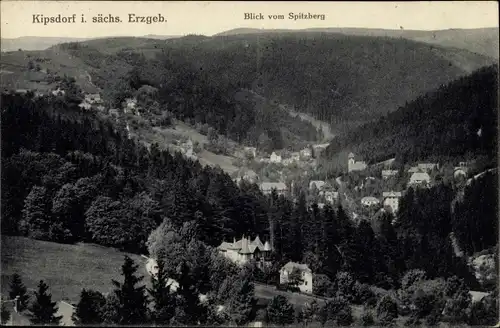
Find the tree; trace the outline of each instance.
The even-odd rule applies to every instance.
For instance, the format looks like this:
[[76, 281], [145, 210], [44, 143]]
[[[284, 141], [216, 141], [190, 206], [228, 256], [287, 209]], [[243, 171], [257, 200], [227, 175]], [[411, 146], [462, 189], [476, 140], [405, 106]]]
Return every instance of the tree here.
[[22, 283], [21, 277], [18, 273], [14, 273], [11, 280], [9, 296], [13, 301], [16, 297], [19, 297], [18, 302], [18, 311], [20, 312], [24, 310], [28, 307], [29, 297], [26, 286]]
[[32, 316], [30, 320], [32, 324], [39, 325], [59, 325], [62, 316], [56, 316], [58, 309], [56, 302], [52, 302], [51, 297], [53, 296], [49, 293], [47, 293], [49, 287], [45, 284], [43, 280], [40, 280], [38, 287], [38, 291], [35, 292], [35, 298], [34, 302], [31, 306], [30, 309]]
[[166, 269], [165, 271], [165, 263], [161, 257], [157, 259], [158, 271], [156, 275], [151, 277], [151, 282], [152, 288], [147, 290], [151, 296], [154, 303], [154, 309], [152, 315], [152, 319], [155, 324], [161, 325], [165, 325], [169, 323], [175, 312], [175, 296], [171, 292], [170, 286], [166, 284], [168, 280]]
[[147, 298], [145, 294], [145, 285], [135, 286], [143, 280], [143, 276], [136, 276], [138, 266], [133, 261], [130, 257], [125, 256], [124, 264], [122, 266], [122, 275], [124, 279], [123, 283], [113, 280], [111, 281], [115, 287], [114, 292], [118, 299], [118, 322], [114, 323], [123, 324], [143, 324], [146, 322], [147, 314]]
[[100, 292], [96, 291], [83, 289], [80, 296], [80, 300], [76, 307], [75, 311], [72, 317], [73, 322], [77, 325], [94, 325], [102, 323], [104, 320], [103, 313], [103, 309], [106, 303], [106, 299]]
[[398, 310], [397, 305], [390, 295], [385, 295], [378, 302], [375, 310], [377, 318], [378, 323], [383, 326], [390, 325], [398, 316]]
[[301, 310], [301, 319], [304, 324], [307, 325], [312, 322], [319, 321], [320, 308], [316, 300], [311, 301], [313, 302], [307, 303], [305, 304]]
[[292, 324], [294, 321], [294, 311], [293, 307], [283, 295], [279, 295], [274, 297], [270, 302], [267, 308], [267, 322], [280, 325]]
[[375, 322], [374, 321], [373, 315], [371, 311], [364, 311], [360, 319], [360, 322], [362, 326], [373, 326]]
[[254, 295], [254, 285], [249, 279], [245, 279], [244, 281], [239, 284], [237, 284], [233, 290], [233, 295], [231, 298], [229, 305], [229, 314], [232, 321], [239, 325], [243, 325], [247, 323], [251, 320], [254, 313], [256, 302]]
[[336, 297], [326, 302], [323, 311], [323, 322], [328, 323], [336, 323], [337, 325], [344, 326], [350, 325], [353, 321], [352, 313], [351, 308], [348, 301], [345, 297]]
[[47, 189], [45, 187], [33, 186], [27, 197], [25, 198], [23, 212], [23, 218], [20, 229], [22, 233], [26, 234], [36, 239], [49, 240], [49, 229], [51, 225], [49, 221]]
[[288, 282], [290, 286], [296, 287], [304, 282], [302, 281], [304, 280], [302, 275], [303, 271], [302, 271], [298, 268], [294, 267], [291, 273], [290, 273]]
[[2, 299], [1, 303], [0, 316], [0, 320], [2, 325], [6, 325], [10, 318], [10, 312], [8, 311], [6, 305], [5, 307], [5, 303]]

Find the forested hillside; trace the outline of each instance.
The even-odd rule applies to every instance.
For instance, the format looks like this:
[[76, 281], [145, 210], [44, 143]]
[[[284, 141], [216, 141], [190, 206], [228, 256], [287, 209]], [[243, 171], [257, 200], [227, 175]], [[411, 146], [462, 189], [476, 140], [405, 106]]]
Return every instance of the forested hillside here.
[[[126, 97], [133, 97], [138, 89], [144, 84], [159, 88], [160, 111], [170, 111], [179, 119], [212, 126], [219, 133], [239, 142], [256, 145], [259, 137], [272, 139], [276, 149], [283, 145], [281, 139], [287, 140], [290, 135], [308, 141], [312, 130], [311, 125], [297, 119], [292, 122], [275, 108], [279, 103], [289, 105], [299, 112], [307, 112], [317, 118], [333, 124], [340, 130], [377, 118], [412, 100], [422, 93], [436, 88], [473, 70], [492, 63], [493, 59], [461, 49], [447, 48], [396, 38], [348, 35], [316, 32], [276, 33], [209, 37], [192, 35], [181, 38], [162, 40], [139, 38], [113, 38], [92, 40], [80, 43], [66, 43], [41, 52], [10, 52], [1, 58], [6, 69], [3, 80], [13, 85], [29, 88], [39, 85], [43, 89], [63, 75], [73, 76], [84, 90], [90, 92], [100, 89], [111, 107], [118, 106]], [[265, 99], [268, 113], [263, 117], [257, 106], [242, 102], [235, 97], [242, 90], [249, 90]], [[257, 123], [262, 121], [275, 123], [261, 126]], [[29, 70], [29, 61], [36, 69]]]
[[418, 97], [404, 106], [373, 123], [366, 124], [342, 136], [338, 136], [327, 150], [328, 154], [332, 157], [344, 150], [352, 151], [369, 160], [375, 162], [395, 157], [403, 163], [420, 160], [431, 159], [452, 160], [459, 161], [466, 157], [473, 159], [479, 156], [484, 156], [490, 160], [492, 165], [496, 164], [498, 101], [497, 97], [498, 87], [498, 68], [494, 66], [489, 66], [441, 87], [434, 91]]

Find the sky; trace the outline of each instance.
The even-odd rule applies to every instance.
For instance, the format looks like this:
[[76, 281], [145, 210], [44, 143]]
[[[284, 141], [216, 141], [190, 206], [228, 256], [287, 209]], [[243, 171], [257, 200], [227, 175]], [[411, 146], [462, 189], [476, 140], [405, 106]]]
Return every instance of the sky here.
[[[236, 28], [297, 29], [321, 27], [347, 27], [422, 30], [437, 30], [455, 28], [467, 28], [498, 27], [498, 3], [494, 1], [458, 1], [374, 2], [277, 2], [167, 1], [34, 1], [3, 0], [0, 2], [1, 16], [1, 38], [12, 38], [27, 36], [91, 38], [109, 36], [143, 36], [148, 34], [177, 36], [191, 34], [201, 34], [209, 36], [224, 31]], [[55, 16], [60, 14], [66, 16], [76, 15], [76, 23], [34, 23], [33, 15]], [[161, 14], [167, 21], [148, 24], [139, 22], [129, 22], [129, 14], [140, 16], [157, 16]], [[92, 18], [100, 14], [121, 17], [122, 23], [92, 23]], [[325, 15], [323, 19], [288, 19], [289, 13], [300, 14], [300, 13]], [[264, 20], [244, 20], [245, 13], [263, 14]], [[285, 20], [270, 20], [267, 15], [284, 14]], [[81, 22], [82, 13], [86, 22]]]

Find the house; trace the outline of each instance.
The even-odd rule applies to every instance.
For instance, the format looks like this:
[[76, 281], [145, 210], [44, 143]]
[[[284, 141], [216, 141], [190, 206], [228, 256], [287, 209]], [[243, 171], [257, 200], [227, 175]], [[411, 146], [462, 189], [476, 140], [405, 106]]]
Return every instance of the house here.
[[244, 147], [244, 151], [245, 153], [250, 155], [254, 158], [255, 158], [257, 154], [257, 150], [256, 147]]
[[272, 190], [275, 189], [278, 194], [279, 195], [283, 195], [287, 190], [285, 183], [279, 182], [264, 182], [260, 184], [260, 190], [266, 195], [271, 194]]
[[325, 206], [325, 204], [323, 203], [317, 203], [317, 205], [319, 209], [323, 209]]
[[390, 208], [394, 214], [398, 212], [399, 206], [399, 200], [402, 196], [402, 192], [397, 192], [391, 191], [389, 192], [383, 192], [383, 206], [386, 207], [386, 206]]
[[310, 147], [305, 147], [307, 148], [302, 149], [299, 154], [301, 155], [299, 156], [305, 159], [308, 159], [312, 157], [312, 151]]
[[338, 200], [338, 192], [332, 191], [325, 191], [324, 194], [325, 200], [331, 204], [335, 203], [333, 202], [337, 200]]
[[330, 144], [328, 143], [324, 143], [326, 144], [321, 144], [313, 145], [314, 153], [315, 156], [320, 156], [326, 149]]
[[81, 109], [90, 110], [92, 106], [91, 105], [91, 104], [85, 101], [81, 103], [77, 106]]
[[429, 174], [424, 172], [416, 172], [411, 175], [409, 182], [410, 185], [419, 185], [425, 182], [425, 183], [429, 184], [431, 179], [430, 178]]
[[372, 206], [377, 205], [381, 202], [376, 198], [371, 196], [366, 196], [368, 197], [363, 197], [361, 200], [361, 204], [365, 206]]
[[312, 293], [313, 289], [313, 275], [311, 270], [307, 264], [301, 264], [293, 262], [289, 262], [283, 266], [280, 270], [280, 284], [285, 284], [289, 282], [290, 276], [294, 270], [300, 272], [301, 278], [301, 283], [297, 286], [301, 292], [308, 293]]
[[420, 163], [416, 166], [420, 169], [425, 172], [428, 172], [437, 169], [439, 169], [439, 164], [435, 163]]
[[273, 152], [270, 157], [270, 162], [273, 163], [281, 163], [282, 159], [283, 158], [279, 155], [278, 155], [274, 152]]
[[468, 167], [468, 163], [466, 162], [460, 162], [458, 166], [454, 168], [454, 172], [453, 174], [454, 178], [457, 178], [461, 176], [463, 177], [467, 177], [469, 169]]
[[126, 108], [130, 110], [135, 109], [137, 104], [137, 100], [134, 98], [128, 98], [126, 99], [124, 104]]
[[412, 173], [423, 172], [418, 166], [413, 166], [415, 167], [410, 167], [412, 168], [408, 169], [408, 173]]
[[85, 97], [85, 101], [91, 104], [95, 104], [102, 103], [102, 100], [99, 94], [98, 93], [96, 94], [86, 94]]
[[316, 189], [320, 191], [323, 190], [326, 183], [325, 181], [319, 180], [311, 180], [309, 184], [309, 189], [312, 190], [314, 185], [316, 188]]
[[389, 179], [389, 178], [397, 175], [398, 173], [398, 171], [396, 170], [382, 170], [382, 179], [387, 180], [385, 179]]
[[363, 161], [355, 161], [355, 155], [351, 152], [348, 156], [348, 172], [357, 171], [361, 171], [366, 169], [367, 167], [366, 163]]
[[250, 259], [254, 259], [260, 262], [269, 262], [269, 256], [272, 250], [269, 242], [262, 243], [258, 235], [253, 242], [250, 238], [243, 236], [240, 240], [236, 241], [234, 238], [232, 243], [226, 242], [222, 242], [218, 249], [224, 256], [232, 261], [237, 264], [241, 265], [247, 263]]
[[59, 88], [55, 89], [57, 90], [52, 90], [52, 95], [57, 96], [63, 96], [65, 95], [65, 91]]
[[292, 152], [291, 155], [290, 159], [291, 159], [296, 162], [299, 161], [300, 161], [300, 152]]

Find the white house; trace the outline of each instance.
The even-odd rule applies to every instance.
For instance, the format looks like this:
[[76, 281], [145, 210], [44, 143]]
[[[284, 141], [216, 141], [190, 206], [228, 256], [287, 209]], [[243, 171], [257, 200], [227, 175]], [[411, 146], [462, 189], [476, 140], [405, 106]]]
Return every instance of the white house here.
[[435, 163], [420, 163], [416, 166], [423, 171], [427, 172], [431, 171], [435, 169], [439, 169], [439, 164]]
[[308, 159], [312, 157], [313, 154], [312, 153], [311, 149], [308, 147], [305, 148], [300, 151], [300, 156], [304, 158], [304, 159]]
[[338, 198], [338, 192], [332, 191], [325, 191], [324, 194], [325, 200], [330, 203], [333, 204]]
[[102, 103], [102, 100], [99, 94], [97, 93], [95, 94], [86, 94], [85, 97], [85, 101], [91, 104], [95, 104]]
[[363, 161], [355, 161], [355, 155], [351, 152], [348, 156], [348, 172], [357, 171], [361, 171], [366, 169], [367, 168], [367, 164]]
[[361, 204], [365, 206], [373, 206], [379, 204], [380, 202], [377, 198], [370, 196], [366, 196], [368, 197], [363, 197], [361, 200]]
[[296, 270], [300, 271], [302, 282], [297, 286], [301, 292], [308, 293], [312, 293], [313, 289], [313, 275], [311, 270], [307, 264], [301, 264], [293, 262], [289, 262], [283, 266], [280, 271], [280, 284], [285, 284], [289, 282], [289, 278], [293, 271]]
[[396, 170], [382, 170], [381, 175], [382, 173], [382, 177], [384, 180], [397, 175], [398, 173], [398, 171]]
[[388, 192], [383, 192], [383, 206], [386, 207], [384, 206], [390, 207], [392, 211], [394, 214], [398, 212], [399, 206], [399, 200], [402, 196], [402, 192], [397, 192], [392, 191]]
[[315, 186], [317, 190], [322, 191], [326, 183], [325, 181], [319, 180], [311, 180], [309, 184], [309, 189], [312, 190], [313, 188], [313, 186]]
[[256, 147], [244, 147], [245, 154], [246, 153], [250, 155], [252, 155], [253, 158], [255, 158], [257, 154], [257, 150]]
[[431, 180], [429, 174], [424, 172], [416, 172], [411, 175], [409, 182], [410, 185], [419, 185], [425, 182], [428, 184], [429, 184]]
[[82, 102], [77, 106], [81, 108], [80, 109], [90, 110], [92, 106], [91, 105], [91, 104], [85, 101], [83, 102]]
[[273, 163], [281, 163], [282, 159], [283, 158], [279, 155], [278, 155], [274, 152], [273, 152], [270, 157], [270, 162]]
[[51, 91], [52, 95], [57, 96], [61, 95], [61, 96], [65, 95], [65, 91], [59, 88], [56, 88], [58, 89], [52, 91], [52, 93]]
[[287, 188], [285, 183], [279, 182], [264, 182], [260, 184], [260, 190], [266, 195], [271, 194], [272, 190], [274, 189], [277, 191], [278, 195], [282, 195], [286, 193]]
[[246, 263], [251, 259], [255, 259], [259, 262], [268, 262], [271, 249], [269, 242], [262, 243], [258, 235], [253, 242], [250, 238], [246, 238], [243, 236], [240, 240], [236, 241], [234, 238], [232, 243], [226, 242], [222, 242], [218, 249], [224, 256], [240, 266]]

